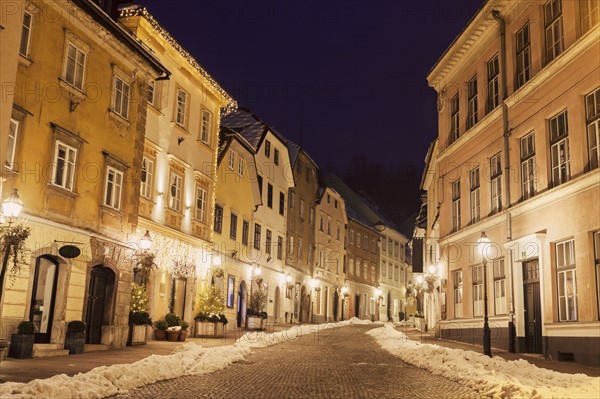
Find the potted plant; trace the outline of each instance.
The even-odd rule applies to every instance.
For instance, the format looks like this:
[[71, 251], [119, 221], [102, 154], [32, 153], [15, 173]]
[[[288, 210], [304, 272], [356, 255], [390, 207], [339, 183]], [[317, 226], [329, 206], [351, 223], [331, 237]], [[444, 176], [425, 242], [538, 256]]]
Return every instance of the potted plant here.
[[427, 323], [422, 312], [417, 311], [414, 316], [415, 318], [415, 325], [419, 331], [424, 332], [428, 331], [427, 330]]
[[185, 320], [181, 320], [179, 326], [180, 324], [181, 329], [179, 333], [178, 341], [185, 341], [188, 332], [189, 324]]
[[179, 340], [179, 335], [181, 328], [180, 323], [181, 319], [176, 314], [172, 313], [168, 313], [165, 317], [165, 319], [168, 325], [167, 332], [167, 340], [173, 342]]
[[30, 321], [21, 321], [17, 327], [17, 334], [12, 334], [9, 349], [9, 356], [15, 358], [19, 358], [19, 359], [32, 357], [35, 327], [34, 323]]
[[84, 352], [85, 340], [85, 334], [86, 326], [85, 322], [78, 320], [73, 320], [68, 323], [64, 348], [69, 350], [69, 354], [80, 354]]
[[225, 306], [222, 293], [214, 286], [210, 286], [208, 289], [200, 293], [197, 303], [198, 303], [198, 314], [195, 320], [195, 336], [200, 337], [219, 338], [224, 336], [225, 326], [228, 322], [223, 312]]
[[155, 339], [161, 341], [165, 340], [166, 334], [166, 332], [169, 326], [168, 325], [167, 321], [163, 319], [160, 319], [154, 323], [154, 333]]
[[147, 310], [148, 300], [145, 288], [144, 286], [133, 283], [132, 286], [129, 319], [129, 331], [127, 345], [141, 345], [146, 344], [146, 338], [147, 326], [152, 325], [152, 320]]
[[263, 324], [265, 319], [267, 318], [267, 314], [264, 310], [266, 306], [267, 302], [267, 294], [263, 289], [258, 289], [251, 294], [249, 302], [249, 307], [247, 311], [246, 329], [253, 330], [263, 330], [264, 328]]

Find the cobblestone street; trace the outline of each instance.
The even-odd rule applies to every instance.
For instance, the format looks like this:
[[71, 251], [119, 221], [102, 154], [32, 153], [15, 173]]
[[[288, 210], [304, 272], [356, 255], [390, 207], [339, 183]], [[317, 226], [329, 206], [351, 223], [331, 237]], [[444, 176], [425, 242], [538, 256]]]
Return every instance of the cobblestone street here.
[[379, 347], [372, 338], [364, 334], [372, 326], [354, 326], [335, 329], [325, 330], [320, 333], [303, 336], [296, 340], [262, 349], [256, 349], [243, 361], [217, 372], [196, 376], [186, 376], [145, 386], [118, 398], [275, 398], [279, 399], [294, 398], [439, 398], [458, 399], [479, 398], [479, 395], [459, 384], [406, 364]]

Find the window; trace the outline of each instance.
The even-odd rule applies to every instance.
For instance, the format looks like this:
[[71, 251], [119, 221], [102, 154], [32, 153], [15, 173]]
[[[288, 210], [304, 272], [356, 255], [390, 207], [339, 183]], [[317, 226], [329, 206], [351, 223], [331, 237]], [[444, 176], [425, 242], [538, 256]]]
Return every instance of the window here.
[[397, 281], [399, 280], [399, 269], [398, 265], [394, 265], [394, 280]]
[[63, 74], [63, 80], [69, 84], [80, 90], [83, 90], [84, 73], [86, 58], [86, 53], [68, 41], [67, 46]]
[[591, 170], [598, 168], [600, 163], [600, 87], [593, 92], [589, 94], [585, 97], [587, 130], [588, 140], [589, 168]]
[[324, 230], [324, 219], [322, 215], [320, 216], [319, 227], [319, 231], [323, 232]]
[[459, 94], [457, 93], [451, 100], [451, 111], [450, 109], [451, 117], [450, 129], [449, 142], [451, 144], [459, 138], [459, 121], [460, 123], [459, 116]]
[[350, 237], [349, 241], [350, 239], [350, 244], [353, 245], [354, 245], [354, 230], [350, 230]]
[[19, 52], [22, 56], [26, 57], [29, 55], [30, 37], [31, 30], [32, 24], [32, 16], [29, 12], [25, 12], [23, 17], [23, 21], [21, 38]]
[[391, 262], [389, 265], [389, 278], [391, 281], [393, 274], [394, 268]]
[[140, 180], [141, 184], [140, 185], [140, 192], [141, 196], [148, 199], [152, 199], [153, 169], [153, 160], [150, 159], [144, 156], [142, 162], [142, 166]]
[[516, 59], [517, 63], [516, 74], [516, 87], [517, 89], [523, 86], [531, 77], [531, 61], [530, 38], [529, 21], [516, 33]]
[[123, 178], [123, 173], [120, 171], [110, 166], [107, 167], [105, 190], [104, 191], [104, 205], [118, 210], [120, 209], [121, 201], [121, 197]]
[[277, 258], [281, 260], [282, 259], [283, 241], [283, 237], [279, 236], [278, 235], [277, 248]]
[[237, 215], [233, 213], [231, 213], [230, 218], [230, 238], [234, 240], [236, 240], [237, 236]]
[[381, 273], [381, 275], [382, 277], [386, 277], [387, 269], [387, 265], [385, 260], [382, 260]]
[[176, 100], [175, 121], [177, 124], [185, 129], [187, 125], [187, 112], [188, 94], [184, 91], [180, 89], [177, 89]]
[[270, 255], [272, 252], [272, 234], [271, 230], [267, 229], [266, 230], [266, 235], [265, 252]]
[[368, 242], [368, 236], [365, 234], [363, 237], [363, 248], [366, 252], [368, 249], [369, 240]]
[[399, 254], [399, 244], [396, 240], [394, 243], [394, 257], [397, 258], [398, 258]]
[[386, 237], [382, 237], [382, 252], [386, 252], [387, 250], [387, 239]]
[[546, 62], [549, 63], [562, 53], [563, 49], [562, 15], [561, 0], [551, 0], [544, 4], [545, 35], [546, 57]]
[[337, 210], [338, 206], [338, 201], [336, 198], [334, 201], [334, 208], [336, 208]]
[[558, 289], [559, 321], [577, 321], [577, 303], [576, 280], [575, 253], [574, 242], [573, 239], [561, 242], [556, 244], [556, 264]]
[[299, 211], [301, 220], [304, 220], [305, 213], [304, 212], [304, 200], [301, 195], [300, 200], [300, 209]]
[[550, 119], [550, 134], [551, 156], [552, 180], [553, 188], [569, 180], [569, 159], [568, 136], [568, 122], [567, 111], [565, 110]]
[[371, 281], [375, 281], [376, 277], [376, 268], [373, 264], [371, 267], [371, 272], [370, 279]]
[[[365, 279], [369, 278], [368, 277], [368, 265], [367, 261], [363, 261], [362, 264], [362, 277]], [[358, 261], [357, 264], [358, 266]]]
[[262, 201], [262, 197], [263, 193], [262, 188], [263, 190], [263, 179], [261, 175], [257, 175], [257, 181], [259, 188], [259, 193], [261, 201]]
[[330, 201], [331, 198], [329, 194], [327, 196], [327, 202], [329, 205]]
[[480, 181], [479, 168], [475, 168], [470, 171], [470, 216], [471, 224], [478, 222], [480, 219]]
[[279, 214], [283, 216], [284, 215], [285, 207], [285, 194], [282, 192], [280, 192], [279, 199]]
[[242, 244], [246, 246], [248, 245], [249, 239], [249, 223], [247, 220], [243, 220], [242, 229]]
[[77, 149], [74, 148], [58, 140], [56, 142], [53, 169], [53, 184], [71, 191], [74, 189], [74, 179], [76, 163]]
[[271, 144], [269, 140], [266, 140], [265, 143], [265, 156], [268, 158], [270, 158], [271, 148]]
[[238, 156], [238, 165], [237, 172], [240, 177], [244, 177], [244, 173], [245, 163], [244, 159], [240, 156]]
[[580, 0], [579, 3], [580, 9], [580, 13], [582, 28], [582, 33], [586, 33], [588, 31], [594, 26], [598, 24], [600, 20], [600, 2], [597, 0]]
[[[331, 235], [331, 220], [332, 219], [328, 218], [327, 225], [327, 233], [330, 237]], [[365, 237], [366, 239], [366, 236]]]
[[150, 81], [148, 85], [147, 98], [147, 102], [152, 105], [154, 105], [155, 97], [155, 81]]
[[356, 234], [356, 245], [359, 249], [361, 246], [361, 235], [358, 231]]
[[310, 209], [309, 210], [309, 224], [312, 226], [314, 222], [314, 209], [312, 208]]
[[268, 182], [267, 189], [267, 205], [269, 208], [273, 208], [273, 186], [269, 183]]
[[353, 258], [349, 258], [348, 263], [348, 268], [349, 274], [355, 274], [354, 260]]
[[600, 320], [600, 231], [593, 232], [594, 263], [595, 264], [596, 280], [597, 302], [598, 310], [598, 317]]
[[370, 248], [372, 254], [376, 253], [376, 246], [377, 248], [376, 241], [373, 239], [371, 239], [371, 243]]
[[462, 305], [463, 299], [463, 293], [462, 288], [463, 284], [462, 277], [462, 270], [452, 272], [453, 277], [454, 287], [454, 318], [461, 318], [463, 315], [463, 309]]
[[16, 120], [11, 118], [9, 126], [8, 139], [6, 151], [5, 168], [13, 171], [15, 164], [14, 166], [16, 148], [19, 131], [20, 126], [20, 122]]
[[290, 235], [289, 238], [288, 255], [293, 255], [294, 251], [294, 241], [293, 236]]
[[306, 182], [310, 182], [311, 170], [309, 166], [307, 164], [305, 171], [305, 178]]
[[232, 308], [234, 307], [235, 289], [235, 277], [232, 275], [228, 275], [227, 297], [227, 307]]
[[196, 187], [196, 198], [195, 215], [195, 219], [203, 223], [207, 222], [206, 221], [206, 206], [207, 194], [206, 190], [200, 187]]
[[201, 136], [201, 141], [206, 144], [208, 144], [210, 140], [211, 132], [211, 127], [212, 115], [209, 111], [205, 110], [202, 111]]
[[461, 223], [460, 197], [460, 179], [452, 183], [452, 225], [453, 231], [457, 231], [460, 227]]
[[122, 80], [120, 77], [115, 75], [113, 81], [113, 88], [112, 111], [119, 115], [125, 119], [128, 119], [128, 112], [130, 92], [130, 85]]
[[339, 242], [341, 238], [341, 228], [339, 223], [337, 223], [336, 232], [336, 238]]
[[498, 55], [495, 55], [492, 59], [488, 61], [487, 66], [488, 87], [487, 106], [487, 111], [489, 112], [496, 108], [499, 104], [499, 68]]
[[525, 200], [534, 196], [536, 192], [536, 175], [535, 170], [536, 166], [535, 159], [535, 144], [534, 133], [532, 132], [521, 138], [520, 143], [521, 165], [521, 177], [522, 199]]
[[218, 233], [222, 233], [223, 215], [223, 207], [219, 205], [215, 205], [214, 222], [214, 232]]
[[499, 153], [490, 158], [490, 168], [491, 190], [491, 206], [492, 214], [499, 212], [502, 208], [502, 184], [501, 153]]
[[275, 165], [279, 165], [280, 154], [278, 149], [274, 149], [274, 163]]
[[289, 208], [293, 209], [295, 206], [295, 193], [294, 191], [290, 191], [289, 200]]
[[478, 265], [473, 267], [472, 272], [472, 282], [473, 312], [473, 317], [479, 317], [483, 315], [483, 270], [482, 265]]
[[228, 161], [227, 163], [228, 169], [233, 170], [235, 165], [235, 153], [234, 151], [230, 149], [228, 152]]
[[170, 176], [170, 182], [169, 203], [169, 207], [176, 211], [181, 212], [182, 194], [182, 186], [183, 180], [181, 176], [171, 171]]
[[255, 249], [260, 250], [261, 240], [261, 225], [260, 225], [256, 223], [255, 225], [254, 234], [254, 241], [253, 245]]
[[303, 242], [302, 238], [298, 238], [298, 251], [297, 253], [298, 259], [301, 259], [302, 255], [302, 247]]
[[467, 129], [473, 127], [478, 121], [478, 112], [477, 89], [477, 76], [475, 76], [467, 83], [468, 89], [468, 98], [467, 121]]
[[492, 262], [494, 285], [494, 295], [495, 315], [501, 315], [506, 314], [506, 277], [504, 259], [497, 259]]

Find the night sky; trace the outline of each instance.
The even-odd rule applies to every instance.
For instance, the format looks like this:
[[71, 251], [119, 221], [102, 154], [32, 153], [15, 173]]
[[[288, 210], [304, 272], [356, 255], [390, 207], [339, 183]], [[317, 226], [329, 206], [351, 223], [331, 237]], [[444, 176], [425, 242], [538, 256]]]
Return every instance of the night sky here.
[[482, 5], [484, 0], [360, 1], [310, 1], [144, 0], [134, 2], [146, 6], [152, 14], [242, 106], [248, 107], [267, 123], [294, 141], [302, 145], [322, 169], [343, 170], [355, 154], [363, 154], [370, 160], [387, 165], [413, 165], [422, 170], [427, 149], [437, 130], [437, 115], [434, 90], [427, 86], [426, 75], [450, 44]]

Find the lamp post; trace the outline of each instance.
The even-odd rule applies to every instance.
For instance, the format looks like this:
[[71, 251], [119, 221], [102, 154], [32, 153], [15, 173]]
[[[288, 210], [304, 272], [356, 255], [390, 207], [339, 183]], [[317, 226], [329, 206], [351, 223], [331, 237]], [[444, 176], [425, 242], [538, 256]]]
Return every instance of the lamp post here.
[[139, 245], [141, 250], [145, 251], [149, 250], [152, 246], [152, 240], [150, 236], [149, 230], [146, 230], [145, 234], [141, 237]]
[[310, 319], [311, 325], [313, 322], [314, 311], [313, 298], [313, 291], [315, 291], [318, 285], [318, 281], [313, 278], [309, 281], [309, 285], [311, 289], [310, 308]]
[[[14, 189], [12, 193], [2, 202], [2, 213], [8, 224], [9, 228], [19, 215], [23, 207], [23, 203], [20, 199], [17, 193], [17, 189]], [[0, 301], [2, 297], [3, 287], [4, 281], [9, 258], [12, 248], [11, 249], [12, 242], [4, 237], [4, 254], [2, 266], [0, 273]]]
[[375, 291], [374, 293], [376, 298], [376, 308], [375, 306], [376, 320], [379, 321], [380, 319], [379, 310], [380, 302], [382, 298], [382, 291], [378, 286]]
[[483, 346], [484, 354], [492, 358], [491, 349], [491, 337], [489, 325], [488, 320], [488, 307], [487, 284], [487, 250], [490, 243], [489, 239], [483, 231], [480, 237], [477, 242], [479, 251], [482, 257], [483, 274], [484, 296], [484, 315], [483, 338]]

